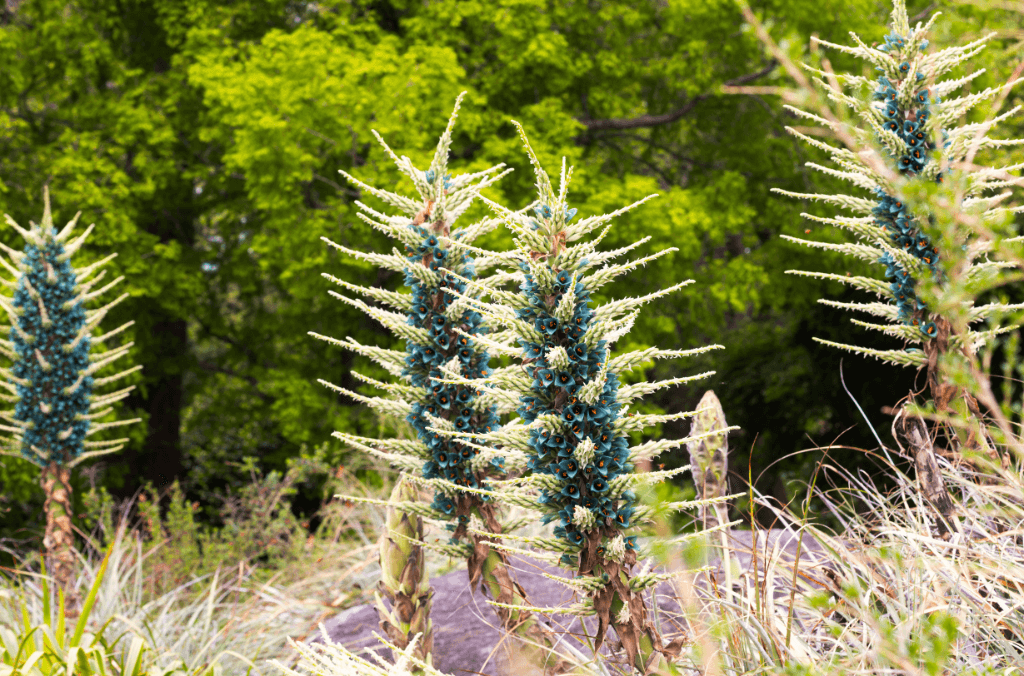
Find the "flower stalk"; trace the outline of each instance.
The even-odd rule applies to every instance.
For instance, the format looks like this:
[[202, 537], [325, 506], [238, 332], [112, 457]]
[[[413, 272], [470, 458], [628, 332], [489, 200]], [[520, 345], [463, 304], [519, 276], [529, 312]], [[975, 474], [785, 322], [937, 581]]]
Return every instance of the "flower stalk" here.
[[[727, 493], [728, 449], [728, 427], [722, 405], [713, 391], [709, 389], [699, 402], [691, 427], [691, 440], [687, 444], [697, 496], [699, 500], [725, 497]], [[728, 521], [722, 514], [728, 507], [715, 503], [702, 505], [699, 511], [699, 518], [705, 530], [714, 528]]]
[[[467, 253], [473, 240], [500, 225], [500, 219], [490, 218], [456, 230], [452, 226], [484, 189], [510, 172], [501, 164], [481, 172], [452, 177], [447, 170], [448, 152], [461, 94], [428, 170], [420, 171], [406, 157], [398, 158], [378, 134], [377, 139], [419, 192], [419, 201], [374, 188], [341, 171], [349, 181], [403, 213], [388, 217], [357, 201], [361, 219], [402, 242], [404, 255], [394, 248], [392, 256], [351, 251], [324, 238], [327, 243], [345, 253], [402, 273], [411, 295], [363, 287], [324, 275], [343, 288], [388, 305], [399, 312], [385, 311], [331, 291], [331, 295], [364, 311], [406, 341], [406, 352], [367, 347], [352, 340], [338, 341], [316, 334], [312, 335], [375, 360], [402, 382], [384, 383], [355, 373], [362, 381], [389, 392], [390, 397], [367, 397], [324, 382], [319, 382], [384, 414], [410, 423], [418, 435], [415, 441], [377, 440], [336, 432], [334, 436], [416, 475], [436, 492], [431, 506], [415, 506], [411, 500], [394, 505], [444, 523], [451, 536], [448, 543], [423, 545], [466, 560], [471, 586], [481, 585], [494, 602], [503, 627], [527, 640], [521, 649], [530, 652], [551, 671], [560, 672], [565, 666], [553, 653], [557, 640], [528, 613], [524, 590], [510, 577], [508, 555], [491, 546], [505, 529], [495, 505], [479, 491], [506, 474], [503, 457], [442, 433], [433, 426], [468, 435], [483, 434], [499, 429], [498, 417], [514, 408], [477, 388], [440, 381], [445, 372], [478, 379], [490, 375], [489, 330], [482, 317], [465, 299], [480, 295], [470, 284], [496, 291], [508, 278], [500, 273], [480, 282], [476, 275], [497, 263], [498, 257], [485, 253], [474, 258]], [[469, 533], [471, 519], [483, 528]]]
[[127, 355], [132, 343], [101, 352], [93, 348], [103, 340], [135, 323], [131, 321], [105, 336], [92, 337], [92, 331], [113, 307], [126, 298], [128, 293], [99, 309], [87, 309], [85, 304], [124, 279], [119, 277], [92, 294], [87, 291], [104, 277], [105, 270], [89, 280], [100, 265], [114, 256], [84, 268], [73, 268], [69, 259], [82, 245], [94, 226], [70, 242], [69, 238], [77, 223], [80, 212], [59, 233], [53, 225], [48, 189], [44, 187], [44, 213], [41, 223], [24, 230], [8, 215], [5, 220], [27, 241], [23, 252], [3, 247], [11, 262], [0, 258], [0, 264], [16, 278], [3, 284], [13, 290], [13, 297], [0, 296], [0, 305], [12, 321], [9, 338], [0, 342], [3, 354], [13, 363], [0, 371], [5, 380], [0, 383], [7, 391], [0, 398], [15, 405], [13, 411], [1, 412], [2, 453], [25, 459], [41, 467], [41, 485], [45, 495], [46, 529], [43, 541], [47, 568], [64, 597], [68, 615], [77, 616], [79, 601], [76, 594], [71, 475], [73, 468], [87, 459], [119, 451], [129, 439], [87, 440], [91, 436], [108, 428], [135, 423], [138, 419], [99, 423], [95, 421], [112, 412], [108, 405], [126, 398], [134, 386], [109, 394], [98, 394], [97, 389], [141, 369], [141, 365], [104, 378], [93, 378], [103, 367]]
[[[928, 52], [927, 33], [938, 13], [923, 25], [910, 26], [904, 0], [894, 0], [890, 30], [882, 46], [869, 47], [853, 34], [854, 47], [817, 40], [822, 46], [867, 60], [880, 74], [873, 80], [805, 66], [840, 112], [835, 113], [822, 102], [816, 113], [785, 106], [794, 114], [826, 126], [847, 147], [835, 146], [789, 128], [789, 132], [829, 154], [834, 168], [808, 163], [809, 167], [851, 183], [872, 196], [777, 193], [839, 205], [858, 215], [826, 218], [804, 213], [809, 220], [850, 231], [860, 242], [835, 244], [783, 236], [802, 245], [841, 253], [883, 266], [885, 282], [870, 277], [796, 271], [790, 273], [842, 282], [880, 296], [884, 302], [842, 303], [822, 298], [821, 303], [882, 318], [881, 324], [854, 320], [856, 325], [903, 340], [904, 349], [878, 350], [814, 339], [832, 346], [899, 365], [925, 369], [936, 419], [968, 421], [969, 425], [947, 425], [947, 434], [963, 455], [1006, 468], [1009, 458], [1000, 456], [981, 425], [983, 416], [975, 398], [949, 364], [975, 362], [974, 351], [995, 335], [1018, 327], [1004, 326], [982, 332], [970, 325], [998, 319], [1024, 306], [995, 303], [975, 307], [974, 300], [984, 288], [992, 288], [1002, 270], [1017, 263], [989, 255], [1022, 238], [995, 238], [989, 226], [1022, 209], [999, 206], [1008, 193], [991, 194], [1012, 184], [1018, 165], [996, 169], [974, 165], [973, 156], [980, 149], [1020, 145], [1024, 141], [996, 139], [986, 136], [995, 123], [1020, 111], [1020, 106], [983, 124], [953, 125], [975, 106], [1007, 92], [1019, 79], [978, 93], [953, 96], [983, 71], [952, 79], [939, 79], [980, 51], [991, 35], [962, 46]], [[950, 197], [956, 202], [957, 218], [947, 215]]]
[[630, 404], [646, 393], [711, 374], [644, 384], [642, 388], [621, 388], [618, 375], [649, 359], [696, 354], [719, 346], [684, 351], [643, 350], [611, 358], [611, 344], [630, 330], [641, 306], [692, 282], [687, 282], [641, 297], [612, 302], [598, 308], [591, 307], [591, 294], [605, 283], [675, 248], [625, 264], [605, 266], [588, 275], [588, 271], [647, 241], [612, 252], [597, 252], [597, 245], [611, 226], [604, 227], [597, 238], [571, 244], [654, 196], [650, 196], [618, 211], [573, 222], [577, 210], [567, 206], [566, 195], [571, 173], [563, 161], [560, 190], [556, 194], [519, 124], [515, 122], [537, 177], [538, 196], [532, 214], [513, 212], [483, 197], [511, 230], [518, 246], [504, 257], [506, 262], [517, 267], [520, 295], [493, 293], [491, 303], [470, 295], [459, 295], [494, 325], [504, 325], [503, 341], [491, 343], [494, 350], [518, 358], [518, 363], [478, 380], [451, 373], [442, 382], [483, 388], [506, 400], [519, 400], [518, 417], [497, 432], [473, 436], [435, 426], [434, 432], [467, 439], [480, 446], [501, 446], [509, 464], [524, 466], [530, 475], [505, 481], [487, 494], [497, 501], [541, 510], [544, 524], [557, 521], [552, 537], [514, 538], [541, 550], [556, 553], [562, 566], [573, 569], [579, 577], [566, 583], [576, 591], [586, 593], [586, 601], [568, 611], [599, 618], [595, 647], [600, 650], [607, 628], [614, 627], [630, 664], [643, 674], [677, 653], [678, 645], [665, 646], [648, 613], [642, 592], [666, 578], [662, 575], [633, 576], [631, 570], [638, 560], [638, 537], [627, 533], [651, 514], [648, 508], [639, 506], [635, 489], [669, 479], [689, 468], [635, 475], [634, 464], [687, 441], [630, 448], [626, 435], [653, 423], [677, 419], [693, 414], [641, 415], [626, 413]]

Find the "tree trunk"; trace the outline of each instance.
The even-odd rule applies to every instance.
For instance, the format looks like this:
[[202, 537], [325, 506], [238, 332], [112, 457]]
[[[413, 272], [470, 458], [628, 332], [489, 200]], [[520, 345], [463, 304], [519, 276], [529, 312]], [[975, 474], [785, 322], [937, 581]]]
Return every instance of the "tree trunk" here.
[[185, 321], [180, 319], [170, 319], [154, 323], [153, 332], [161, 337], [159, 343], [160, 377], [151, 389], [148, 398], [148, 432], [145, 444], [146, 469], [145, 476], [159, 488], [169, 486], [177, 479], [181, 478], [183, 463], [180, 436], [183, 387], [183, 370], [179, 365], [171, 366], [183, 355], [187, 354], [188, 348], [187, 326]]
[[127, 409], [146, 411], [146, 438], [141, 450], [126, 448], [122, 455], [127, 474], [124, 478], [124, 486], [115, 494], [122, 498], [130, 497], [141, 487], [143, 481], [150, 481], [158, 491], [170, 487], [176, 479], [181, 479], [184, 465], [181, 444], [181, 415], [184, 385], [184, 362], [189, 351], [186, 321], [168, 314], [151, 300], [141, 299], [136, 307], [137, 336], [136, 341], [140, 346], [145, 384], [133, 391], [124, 404]]
[[52, 461], [42, 472], [41, 481], [45, 496], [44, 510], [46, 515], [46, 528], [43, 542], [46, 553], [45, 559], [48, 571], [57, 588], [64, 592], [66, 616], [73, 617], [78, 615], [79, 600], [74, 588], [75, 578], [75, 566], [74, 543], [71, 518], [73, 513], [71, 497], [70, 468]]

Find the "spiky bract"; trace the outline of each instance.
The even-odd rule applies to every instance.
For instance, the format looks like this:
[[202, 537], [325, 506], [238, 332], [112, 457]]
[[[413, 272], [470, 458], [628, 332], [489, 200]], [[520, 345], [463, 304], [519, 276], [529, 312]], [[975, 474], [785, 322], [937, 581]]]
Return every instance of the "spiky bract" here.
[[[971, 148], [998, 147], [1021, 143], [987, 138], [987, 125], [950, 126], [974, 106], [999, 94], [1017, 81], [979, 93], [943, 99], [984, 72], [978, 71], [962, 78], [939, 81], [941, 77], [982, 49], [989, 36], [967, 45], [928, 53], [925, 36], [936, 15], [926, 24], [910, 28], [904, 1], [895, 0], [890, 31], [883, 45], [872, 49], [851, 33], [857, 46], [849, 47], [818, 41], [825, 46], [865, 59], [881, 73], [874, 82], [860, 76], [833, 75], [809, 67], [831, 100], [852, 110], [862, 125], [840, 123], [862, 148], [841, 148], [813, 139], [793, 129], [788, 131], [830, 154], [838, 169], [807, 163], [810, 167], [871, 192], [873, 200], [847, 195], [798, 194], [776, 189], [776, 193], [823, 201], [859, 212], [860, 216], [824, 218], [804, 214], [806, 218], [852, 231], [863, 244], [832, 244], [785, 237], [800, 244], [834, 251], [884, 265], [889, 285], [864, 277], [790, 271], [797, 274], [839, 281], [879, 294], [887, 303], [839, 303], [825, 299], [820, 302], [883, 317], [887, 324], [855, 323], [915, 343], [926, 343], [937, 336], [939, 319], [918, 296], [918, 283], [926, 278], [942, 280], [941, 260], [944, 254], [924, 230], [928, 215], [911, 213], [900, 194], [898, 183], [905, 180], [941, 181], [944, 168], [964, 158]], [[972, 168], [965, 209], [985, 220], [1012, 210], [998, 207], [996, 199], [981, 196], [988, 190], [1005, 186], [1006, 172], [1021, 169], [1019, 165], [996, 170]], [[965, 232], [956, 238], [968, 255], [966, 276], [982, 276], [1006, 265], [982, 258], [991, 248], [991, 243], [979, 242], [976, 235]], [[876, 351], [854, 346], [828, 343], [867, 356], [875, 356], [894, 364], [921, 365], [920, 350], [911, 347], [904, 350]], [[873, 143], [881, 145], [889, 173], [881, 171], [860, 151], [869, 149]], [[971, 315], [975, 322], [1011, 308], [997, 304], [979, 308]], [[787, 106], [792, 112], [816, 122], [834, 125], [821, 117]], [[985, 339], [983, 334], [971, 332], [965, 342]], [[995, 123], [1019, 111], [1018, 107], [996, 118]], [[866, 86], [871, 88], [870, 97], [858, 94]], [[844, 85], [852, 85], [853, 92], [844, 92]]]
[[133, 423], [139, 419], [97, 424], [92, 421], [113, 411], [108, 405], [127, 397], [133, 386], [108, 395], [97, 395], [94, 390], [141, 369], [141, 365], [106, 378], [94, 379], [95, 372], [127, 354], [132, 342], [104, 353], [93, 348], [133, 323], [132, 321], [101, 337], [90, 335], [109, 310], [129, 294], [99, 309], [89, 310], [85, 305], [124, 279], [119, 277], [96, 291], [91, 290], [104, 277], [105, 271], [96, 272], [111, 256], [87, 267], [75, 269], [69, 261], [93, 229], [91, 225], [78, 239], [68, 240], [77, 222], [78, 214], [59, 234], [53, 224], [47, 190], [42, 222], [25, 231], [8, 215], [6, 220], [27, 241], [23, 252], [3, 247], [13, 264], [0, 261], [16, 280], [2, 282], [13, 291], [13, 297], [0, 297], [0, 304], [11, 320], [9, 339], [0, 341], [0, 348], [13, 363], [10, 368], [0, 370], [8, 382], [1, 383], [11, 394], [2, 398], [16, 404], [13, 411], [1, 415], [11, 424], [3, 426], [7, 450], [44, 467], [53, 464], [72, 466], [87, 458], [119, 450], [127, 439], [91, 442], [85, 438], [105, 428]]

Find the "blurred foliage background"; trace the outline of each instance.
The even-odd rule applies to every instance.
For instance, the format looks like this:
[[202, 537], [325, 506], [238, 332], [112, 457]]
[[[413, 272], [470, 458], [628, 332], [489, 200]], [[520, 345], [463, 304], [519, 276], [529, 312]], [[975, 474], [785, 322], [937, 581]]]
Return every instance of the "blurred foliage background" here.
[[[132, 296], [108, 322], [133, 320], [134, 362], [145, 365], [127, 407], [143, 418], [128, 449], [78, 473], [77, 486], [99, 485], [123, 499], [149, 483], [159, 490], [179, 481], [184, 500], [198, 502], [196, 518], [217, 525], [224, 501], [243, 490], [253, 472], [283, 472], [287, 461], [321, 447], [329, 465], [353, 468], [370, 482], [374, 471], [329, 436], [334, 429], [364, 435], [391, 434], [372, 413], [330, 393], [316, 377], [356, 390], [353, 355], [308, 337], [308, 331], [389, 347], [394, 338], [327, 294], [323, 271], [356, 283], [398, 288], [400, 277], [330, 252], [321, 235], [354, 249], [390, 249], [391, 241], [355, 217], [354, 200], [364, 198], [336, 173], [343, 168], [369, 184], [411, 193], [369, 131], [375, 128], [397, 152], [427, 163], [459, 91], [468, 90], [452, 144], [452, 170], [463, 173], [504, 161], [517, 170], [487, 194], [515, 209], [530, 201], [533, 177], [509, 119], [520, 120], [549, 170], [564, 156], [576, 167], [574, 203], [583, 218], [658, 192], [661, 197], [618, 221], [606, 243], [611, 248], [651, 235], [639, 254], [678, 247], [596, 300], [640, 294], [692, 277], [697, 283], [648, 307], [619, 351], [646, 345], [683, 349], [716, 342], [727, 347], [694, 361], [659, 363], [659, 378], [715, 369], [712, 381], [649, 398], [648, 410], [691, 410], [708, 386], [718, 393], [730, 423], [743, 429], [731, 438], [732, 490], [743, 490], [749, 474], [761, 491], [784, 501], [798, 496], [823, 454], [848, 467], [871, 469], [869, 449], [879, 445], [851, 399], [858, 401], [884, 442], [890, 437], [884, 408], [925, 383], [913, 373], [848, 355], [843, 362], [848, 395], [840, 384], [841, 353], [813, 342], [812, 336], [885, 348], [887, 338], [862, 332], [816, 298], [843, 298], [842, 286], [786, 275], [786, 269], [838, 270], [840, 261], [784, 242], [779, 233], [835, 236], [799, 217], [814, 206], [770, 194], [770, 188], [835, 193], [803, 165], [818, 160], [783, 131], [798, 121], [769, 93], [725, 94], [721, 86], [771, 87], [786, 80], [744, 23], [733, 0], [326, 0], [317, 3], [286, 0], [8, 0], [0, 9], [0, 209], [22, 223], [41, 217], [43, 184], [49, 184], [58, 221], [78, 211], [97, 228], [80, 260], [118, 251], [114, 273], [126, 275]], [[849, 29], [869, 43], [881, 40], [890, 6], [878, 0], [765, 0], [752, 6], [794, 58], [820, 60], [801, 35], [846, 43]], [[988, 69], [975, 88], [1004, 83], [1024, 55], [1024, 9], [1014, 2], [909, 2], [913, 23], [940, 9], [936, 46], [997, 33], [978, 61]], [[0, 536], [35, 548], [42, 533], [42, 497], [33, 467], [5, 457], [0, 462]], [[326, 475], [309, 475], [296, 484], [291, 508], [301, 521], [320, 506]], [[651, 435], [686, 436], [688, 422], [647, 431]], [[500, 229], [480, 243], [493, 249], [511, 245]], [[1023, 159], [1012, 149], [985, 161], [998, 165]], [[1023, 115], [999, 137], [1022, 137]], [[836, 70], [860, 66], [829, 53]], [[0, 241], [15, 244], [15, 232], [0, 227]], [[1003, 109], [1022, 102], [1018, 90]], [[685, 452], [663, 460], [683, 464]], [[466, 222], [485, 214], [476, 206]]]

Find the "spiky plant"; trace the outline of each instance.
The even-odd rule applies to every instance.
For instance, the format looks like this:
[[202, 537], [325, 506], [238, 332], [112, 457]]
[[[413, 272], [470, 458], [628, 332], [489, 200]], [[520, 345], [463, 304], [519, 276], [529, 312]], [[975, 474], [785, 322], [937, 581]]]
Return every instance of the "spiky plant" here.
[[96, 272], [117, 253], [84, 267], [74, 268], [70, 261], [92, 231], [93, 225], [75, 239], [70, 239], [81, 211], [59, 233], [53, 225], [48, 189], [44, 187], [44, 212], [41, 223], [24, 230], [7, 214], [6, 220], [27, 242], [21, 252], [0, 244], [10, 261], [0, 257], [0, 263], [15, 280], [0, 280], [14, 294], [0, 297], [0, 306], [12, 321], [8, 340], [0, 340], [0, 350], [13, 364], [0, 370], [6, 380], [0, 383], [9, 394], [0, 394], [0, 399], [14, 404], [14, 409], [0, 414], [7, 424], [1, 426], [5, 454], [26, 459], [41, 468], [41, 481], [45, 496], [46, 527], [44, 544], [49, 572], [68, 599], [68, 608], [75, 613], [71, 470], [83, 461], [120, 450], [128, 438], [90, 442], [87, 438], [108, 428], [135, 423], [140, 419], [96, 423], [114, 411], [109, 405], [126, 398], [135, 386], [100, 395], [97, 390], [143, 368], [139, 365], [110, 376], [95, 379], [96, 372], [129, 353], [132, 342], [103, 352], [96, 348], [134, 323], [129, 322], [105, 334], [93, 337], [93, 332], [111, 309], [127, 297], [127, 293], [99, 308], [87, 310], [86, 305], [123, 280], [122, 276], [93, 291], [107, 271]]
[[[544, 523], [556, 522], [554, 537], [522, 538], [522, 542], [560, 555], [558, 562], [580, 575], [567, 583], [588, 599], [569, 611], [598, 616], [596, 647], [600, 649], [607, 627], [614, 627], [630, 664], [644, 672], [662, 655], [672, 655], [676, 646], [666, 647], [650, 618], [641, 592], [665, 578], [648, 572], [636, 576], [630, 571], [637, 561], [637, 536], [629, 533], [653, 510], [638, 504], [635, 488], [662, 482], [689, 468], [634, 475], [634, 463], [683, 444], [688, 440], [654, 441], [630, 448], [626, 436], [649, 425], [690, 416], [689, 412], [666, 415], [636, 415], [626, 410], [645, 393], [710, 376], [712, 372], [658, 382], [621, 386], [618, 376], [648, 360], [700, 354], [719, 345], [678, 352], [651, 348], [610, 357], [610, 345], [629, 332], [642, 305], [692, 283], [692, 279], [639, 298], [625, 298], [593, 309], [590, 294], [619, 276], [676, 249], [672, 248], [630, 262], [595, 268], [649, 241], [650, 236], [617, 251], [597, 252], [597, 247], [610, 228], [611, 219], [646, 202], [651, 196], [609, 214], [595, 216], [572, 223], [577, 210], [568, 207], [566, 197], [571, 175], [563, 160], [560, 189], [556, 195], [521, 126], [515, 121], [536, 174], [538, 194], [534, 215], [511, 211], [483, 197], [513, 232], [517, 249], [502, 256], [519, 270], [520, 294], [490, 289], [466, 279], [468, 288], [491, 296], [490, 304], [467, 294], [459, 297], [480, 311], [491, 324], [507, 327], [508, 342], [486, 339], [486, 345], [519, 361], [483, 379], [471, 379], [457, 368], [444, 368], [449, 383], [473, 386], [507, 399], [519, 399], [519, 418], [497, 431], [479, 434], [462, 433], [439, 424], [432, 429], [486, 447], [502, 446], [510, 465], [525, 464], [531, 475], [505, 481], [494, 495], [498, 501], [542, 510]], [[604, 226], [599, 235], [574, 246], [569, 244]], [[474, 250], [454, 239], [452, 248]]]
[[[1014, 145], [1022, 141], [993, 139], [985, 136], [991, 125], [1020, 111], [1020, 106], [986, 123], [952, 127], [972, 108], [1001, 94], [1017, 81], [973, 94], [944, 98], [963, 88], [984, 71], [953, 79], [939, 80], [981, 50], [990, 35], [966, 45], [929, 52], [925, 35], [937, 16], [911, 30], [904, 0], [895, 0], [890, 32], [881, 46], [870, 48], [851, 32], [855, 46], [844, 46], [818, 40], [821, 45], [864, 59], [881, 73], [873, 80], [861, 76], [839, 75], [809, 67], [831, 101], [853, 113], [850, 123], [786, 106], [796, 114], [830, 128], [845, 144], [833, 146], [788, 127], [789, 132], [830, 155], [834, 168], [808, 163], [809, 167], [849, 182], [869, 196], [792, 193], [776, 189], [781, 194], [824, 202], [853, 212], [859, 215], [824, 217], [802, 214], [810, 220], [848, 230], [861, 241], [857, 243], [826, 243], [783, 236], [802, 245], [835, 251], [882, 266], [886, 282], [871, 277], [797, 271], [790, 273], [841, 282], [880, 296], [884, 302], [844, 303], [822, 298], [824, 304], [880, 317], [882, 324], [853, 320], [853, 324], [903, 340], [904, 349], [878, 350], [815, 339], [819, 342], [898, 365], [925, 368], [937, 412], [966, 419], [981, 414], [971, 392], [942, 375], [941, 364], [946, 353], [970, 354], [995, 332], [971, 329], [968, 324], [996, 317], [1018, 306], [990, 304], [973, 308], [973, 299], [955, 301], [958, 307], [966, 303], [969, 320], [959, 327], [951, 310], [929, 306], [919, 292], [923, 282], [949, 290], [954, 282], [970, 298], [1010, 262], [988, 259], [995, 242], [976, 229], [960, 223], [938, 224], [921, 182], [934, 184], [954, 178], [966, 186], [961, 195], [964, 213], [981, 223], [991, 223], [1016, 210], [997, 206], [1006, 195], [986, 196], [992, 189], [1004, 188], [1014, 183], [1008, 172], [1020, 169], [1024, 164], [994, 170], [960, 162], [981, 148]], [[961, 445], [994, 458], [997, 453], [983, 434], [962, 437]], [[914, 208], [907, 197], [917, 193], [926, 195]]]
[[[406, 341], [405, 352], [362, 345], [350, 338], [343, 342], [315, 334], [311, 335], [374, 360], [402, 382], [387, 383], [353, 372], [357, 378], [390, 394], [393, 398], [367, 397], [326, 382], [321, 383], [391, 417], [407, 420], [417, 431], [417, 440], [365, 438], [337, 431], [333, 435], [352, 447], [371, 453], [429, 482], [438, 481], [458, 488], [453, 491], [437, 491], [430, 506], [409, 501], [400, 503], [400, 509], [443, 522], [452, 533], [449, 543], [429, 545], [448, 554], [466, 559], [471, 585], [480, 583], [492, 598], [508, 606], [525, 606], [524, 590], [510, 577], [507, 555], [490, 547], [493, 536], [506, 528], [492, 502], [471, 490], [485, 488], [490, 478], [504, 476], [503, 459], [428, 429], [431, 420], [472, 434], [498, 429], [500, 415], [515, 407], [469, 387], [438, 382], [443, 363], [457, 363], [466, 375], [482, 378], [491, 372], [484, 336], [488, 331], [480, 315], [456, 297], [463, 293], [476, 294], [465, 283], [497, 261], [488, 255], [475, 259], [450, 243], [468, 244], [498, 226], [500, 220], [492, 217], [454, 231], [451, 227], [481, 191], [508, 173], [501, 164], [481, 172], [450, 177], [447, 171], [448, 152], [461, 94], [428, 170], [417, 170], [407, 157], [398, 158], [378, 134], [377, 138], [402, 172], [412, 180], [419, 193], [419, 201], [369, 186], [342, 171], [348, 180], [402, 213], [389, 217], [357, 201], [361, 218], [403, 243], [404, 256], [395, 248], [390, 255], [353, 251], [324, 238], [327, 243], [345, 253], [403, 274], [411, 295], [358, 286], [325, 274], [332, 282], [394, 308], [400, 312], [385, 311], [331, 291], [334, 296], [362, 310]], [[503, 625], [550, 652], [554, 639], [527, 613], [502, 610], [498, 612]], [[491, 289], [508, 281], [509, 275], [499, 273], [477, 284]], [[466, 534], [471, 517], [483, 524], [485, 532]], [[558, 669], [547, 655], [536, 655]], [[404, 556], [396, 549], [392, 556]]]

